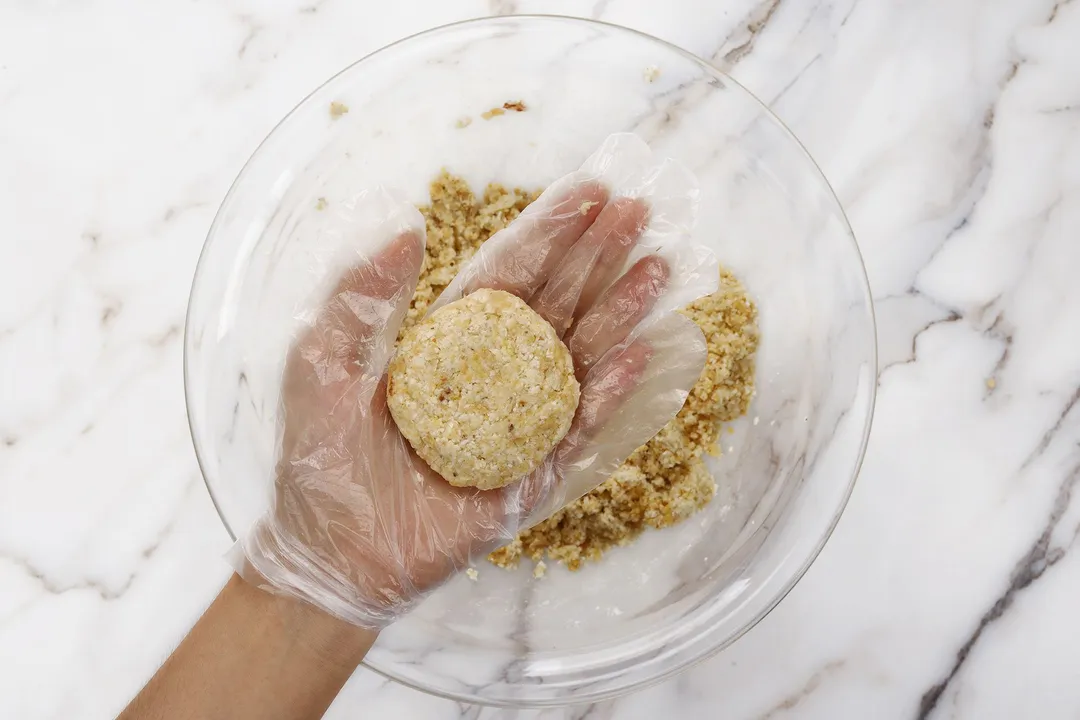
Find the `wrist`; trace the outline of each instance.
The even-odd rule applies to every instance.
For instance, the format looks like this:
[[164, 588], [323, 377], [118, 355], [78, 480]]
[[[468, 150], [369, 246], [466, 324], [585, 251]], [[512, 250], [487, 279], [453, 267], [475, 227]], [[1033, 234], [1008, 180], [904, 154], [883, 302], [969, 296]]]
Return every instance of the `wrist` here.
[[301, 600], [269, 592], [233, 575], [223, 592], [234, 596], [265, 624], [268, 631], [277, 635], [295, 651], [330, 673], [352, 673], [379, 635], [377, 631], [353, 625]]

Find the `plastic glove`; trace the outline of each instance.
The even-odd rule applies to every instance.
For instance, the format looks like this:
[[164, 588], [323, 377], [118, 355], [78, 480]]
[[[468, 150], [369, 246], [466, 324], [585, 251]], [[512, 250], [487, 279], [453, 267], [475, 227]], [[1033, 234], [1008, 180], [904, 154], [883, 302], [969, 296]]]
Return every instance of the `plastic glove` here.
[[581, 400], [570, 431], [539, 469], [517, 483], [491, 491], [452, 487], [418, 458], [396, 428], [385, 404], [385, 368], [417, 281], [424, 254], [423, 223], [405, 229], [371, 260], [348, 270], [312, 318], [287, 357], [281, 395], [283, 426], [272, 508], [237, 545], [236, 565], [243, 578], [269, 591], [301, 599], [355, 625], [377, 629], [399, 617], [458, 570], [513, 539], [517, 533], [598, 485], [677, 413], [705, 364], [705, 342], [697, 326], [679, 314], [658, 310], [675, 291], [700, 295], [716, 286], [716, 265], [706, 252], [660, 255], [646, 247], [652, 226], [663, 224], [655, 199], [612, 197], [603, 172], [587, 169], [556, 182], [508, 228], [490, 239], [439, 300], [440, 304], [480, 287], [502, 288], [524, 298], [564, 336], [581, 382]]

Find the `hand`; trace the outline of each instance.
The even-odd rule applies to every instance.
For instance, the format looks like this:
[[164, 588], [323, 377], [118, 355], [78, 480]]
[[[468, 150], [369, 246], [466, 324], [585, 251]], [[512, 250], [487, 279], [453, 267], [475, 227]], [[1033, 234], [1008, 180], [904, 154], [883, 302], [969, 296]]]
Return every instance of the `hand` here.
[[285, 367], [282, 391], [283, 433], [273, 507], [242, 542], [244, 578], [268, 590], [305, 600], [340, 618], [364, 627], [379, 628], [402, 614], [453, 573], [511, 539], [522, 529], [596, 486], [676, 414], [704, 365], [706, 345], [696, 325], [674, 313], [646, 322], [650, 310], [675, 279], [667, 260], [649, 254], [619, 274], [649, 219], [649, 205], [642, 200], [612, 199], [597, 181], [574, 181], [551, 188], [508, 229], [491, 239], [440, 298], [440, 305], [482, 286], [506, 290], [523, 298], [565, 338], [582, 384], [579, 407], [569, 433], [539, 469], [519, 482], [493, 492], [450, 486], [415, 456], [386, 409], [384, 371], [424, 259], [422, 231], [404, 231], [376, 256], [346, 273], [290, 352]]

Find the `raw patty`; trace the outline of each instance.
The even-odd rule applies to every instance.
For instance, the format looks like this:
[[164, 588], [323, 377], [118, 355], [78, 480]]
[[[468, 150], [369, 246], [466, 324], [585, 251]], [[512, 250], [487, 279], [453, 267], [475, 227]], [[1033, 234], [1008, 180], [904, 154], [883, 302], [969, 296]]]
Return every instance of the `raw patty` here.
[[440, 309], [405, 333], [389, 366], [387, 401], [393, 418], [418, 455], [453, 485], [492, 489], [510, 484], [536, 469], [568, 431], [578, 404], [579, 391], [570, 354], [551, 326], [516, 296], [502, 291], [482, 289]]

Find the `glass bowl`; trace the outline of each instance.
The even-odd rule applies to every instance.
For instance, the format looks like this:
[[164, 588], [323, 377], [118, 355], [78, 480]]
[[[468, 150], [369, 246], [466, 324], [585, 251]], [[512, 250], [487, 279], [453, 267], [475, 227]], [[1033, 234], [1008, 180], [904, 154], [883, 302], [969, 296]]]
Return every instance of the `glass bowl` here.
[[[481, 563], [478, 579], [456, 578], [383, 633], [364, 664], [411, 687], [462, 701], [516, 707], [593, 702], [660, 680], [724, 648], [766, 615], [805, 573], [839, 519], [859, 469], [869, 431], [876, 384], [875, 328], [870, 293], [857, 245], [837, 199], [816, 165], [792, 134], [749, 92], [695, 56], [645, 34], [597, 22], [557, 17], [513, 17], [462, 22], [407, 38], [356, 62], [311, 94], [274, 129], [240, 172], [211, 227], [194, 279], [185, 336], [185, 384], [190, 424], [201, 468], [222, 519], [235, 537], [267, 507], [276, 450], [279, 379], [297, 307], [319, 282], [318, 199], [378, 183], [398, 188], [418, 204], [426, 201], [427, 184], [444, 166], [481, 189], [489, 180], [535, 189], [572, 170], [612, 132], [631, 131], [696, 173], [702, 192], [696, 236], [742, 279], [760, 310], [756, 399], [711, 466], [720, 489], [709, 506], [678, 526], [646, 534], [576, 573], [554, 566], [538, 581], [525, 566], [511, 573]], [[521, 100], [528, 110], [484, 119], [483, 111]]]

